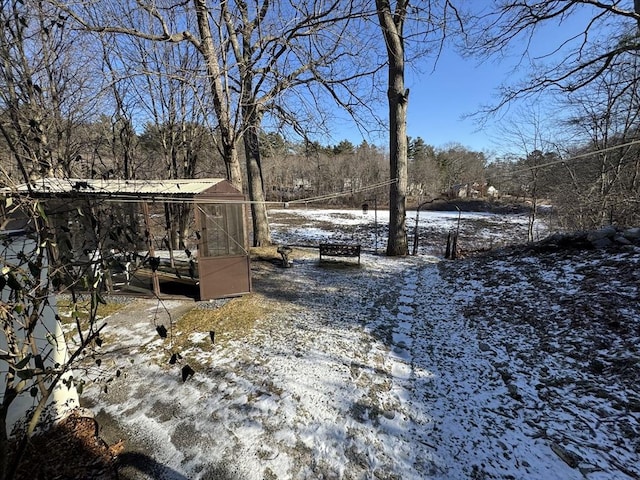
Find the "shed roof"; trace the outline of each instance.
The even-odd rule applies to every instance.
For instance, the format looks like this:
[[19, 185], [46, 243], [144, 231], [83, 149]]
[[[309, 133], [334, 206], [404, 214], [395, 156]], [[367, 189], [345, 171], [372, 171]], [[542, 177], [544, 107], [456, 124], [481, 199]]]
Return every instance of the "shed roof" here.
[[178, 197], [187, 198], [217, 190], [215, 186], [222, 187], [221, 192], [229, 192], [229, 187], [233, 188], [227, 180], [219, 178], [159, 180], [89, 179], [67, 178], [49, 178], [37, 179], [28, 185], [24, 184], [12, 189], [3, 189], [2, 193], [9, 194], [13, 193], [30, 194], [46, 197], [57, 196], [69, 196], [84, 195], [100, 197], [133, 198]]

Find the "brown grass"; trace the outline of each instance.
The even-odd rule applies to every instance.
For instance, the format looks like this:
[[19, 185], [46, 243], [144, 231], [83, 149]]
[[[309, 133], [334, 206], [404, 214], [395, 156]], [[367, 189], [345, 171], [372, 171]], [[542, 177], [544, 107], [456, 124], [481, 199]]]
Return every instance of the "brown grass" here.
[[[272, 246], [260, 247], [252, 247], [250, 251], [252, 261], [261, 261], [272, 262], [275, 260], [279, 262], [282, 258], [280, 254], [276, 252], [278, 247], [276, 244]], [[289, 258], [295, 261], [297, 259], [318, 259], [318, 252], [317, 248], [301, 247], [291, 247], [293, 251], [289, 254]]]
[[[59, 299], [56, 301], [59, 314], [63, 322], [75, 320], [75, 316], [79, 317], [81, 321], [85, 321], [89, 319], [91, 305], [89, 300], [85, 300], [78, 302], [75, 305], [71, 300]], [[123, 308], [126, 304], [118, 303], [112, 303], [108, 302], [105, 304], [100, 303], [97, 308], [97, 319], [105, 318]]]
[[212, 310], [195, 308], [183, 315], [177, 322], [175, 328], [178, 335], [174, 336], [175, 346], [180, 349], [210, 345], [211, 340], [208, 336], [201, 344], [194, 344], [188, 339], [193, 333], [215, 332], [215, 344], [223, 346], [230, 341], [239, 340], [250, 334], [255, 327], [256, 322], [273, 312], [277, 307], [274, 301], [268, 299], [260, 294], [253, 293], [233, 299], [220, 308]]
[[250, 256], [252, 261], [265, 261], [269, 262], [275, 260], [281, 260], [281, 255], [277, 251], [277, 246], [273, 245], [274, 246], [255, 247], [251, 247], [250, 252]]

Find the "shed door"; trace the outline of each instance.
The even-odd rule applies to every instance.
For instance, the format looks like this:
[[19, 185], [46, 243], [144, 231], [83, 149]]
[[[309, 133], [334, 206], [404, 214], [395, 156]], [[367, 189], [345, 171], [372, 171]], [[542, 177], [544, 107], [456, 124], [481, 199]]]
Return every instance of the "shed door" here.
[[199, 257], [213, 257], [243, 255], [248, 255], [244, 243], [245, 238], [242, 205], [238, 204], [207, 204], [199, 206], [201, 232], [202, 236]]
[[243, 208], [241, 204], [205, 204], [198, 207], [201, 235], [198, 258], [198, 266], [200, 286], [200, 295], [202, 300], [243, 294], [251, 291], [250, 259], [244, 242], [245, 238], [244, 227]]

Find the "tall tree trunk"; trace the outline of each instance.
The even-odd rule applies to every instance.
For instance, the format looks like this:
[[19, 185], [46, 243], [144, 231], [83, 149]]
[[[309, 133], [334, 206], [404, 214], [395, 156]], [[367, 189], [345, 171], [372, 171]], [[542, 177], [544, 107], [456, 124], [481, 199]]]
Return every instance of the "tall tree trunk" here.
[[256, 28], [264, 18], [269, 7], [269, 2], [265, 0], [255, 19], [251, 20], [247, 2], [236, 2], [242, 21], [242, 26], [239, 30], [236, 26], [229, 10], [227, 0], [220, 0], [221, 11], [229, 36], [229, 42], [239, 69], [241, 111], [243, 138], [245, 153], [248, 186], [251, 203], [253, 234], [253, 246], [263, 246], [271, 244], [271, 239], [265, 197], [259, 137], [262, 119], [261, 107], [254, 88], [255, 72], [254, 56], [258, 47], [252, 43], [253, 35]]
[[253, 246], [265, 246], [271, 244], [271, 238], [265, 199], [259, 139], [259, 134], [261, 123], [260, 116], [253, 105], [243, 107], [243, 123], [245, 127], [243, 136], [245, 149], [249, 195], [252, 201], [251, 205], [253, 232]]
[[241, 191], [243, 190], [243, 177], [241, 169], [236, 146], [235, 141], [231, 143], [222, 141], [223, 147], [223, 157], [225, 165], [227, 179], [237, 188]]
[[231, 119], [222, 84], [220, 68], [209, 23], [209, 12], [206, 0], [194, 0], [201, 42], [201, 50], [206, 66], [213, 98], [214, 111], [218, 120], [221, 138], [222, 149], [228, 180], [237, 188], [242, 191], [242, 174], [239, 162], [236, 144], [236, 136], [232, 126]]
[[404, 85], [404, 51], [403, 28], [408, 0], [398, 0], [393, 14], [389, 0], [376, 0], [376, 4], [379, 21], [386, 45], [388, 56], [388, 83], [389, 122], [390, 132], [389, 146], [390, 154], [390, 177], [397, 180], [390, 185], [389, 216], [389, 232], [387, 248], [387, 255], [392, 256], [408, 255], [408, 244], [406, 226], [406, 203], [408, 156], [407, 133], [406, 120], [409, 94]]

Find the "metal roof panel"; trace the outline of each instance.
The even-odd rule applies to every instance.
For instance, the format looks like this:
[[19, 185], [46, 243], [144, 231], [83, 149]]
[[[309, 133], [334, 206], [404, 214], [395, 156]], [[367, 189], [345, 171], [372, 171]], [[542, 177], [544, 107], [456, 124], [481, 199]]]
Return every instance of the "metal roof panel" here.
[[[160, 195], [193, 196], [205, 192], [226, 179], [220, 178], [158, 180], [135, 180], [113, 179], [105, 180], [97, 179], [59, 178], [48, 178], [37, 179], [30, 184], [32, 193], [47, 195], [81, 193], [111, 196], [151, 196]], [[29, 188], [26, 183], [11, 191], [28, 194]]]

